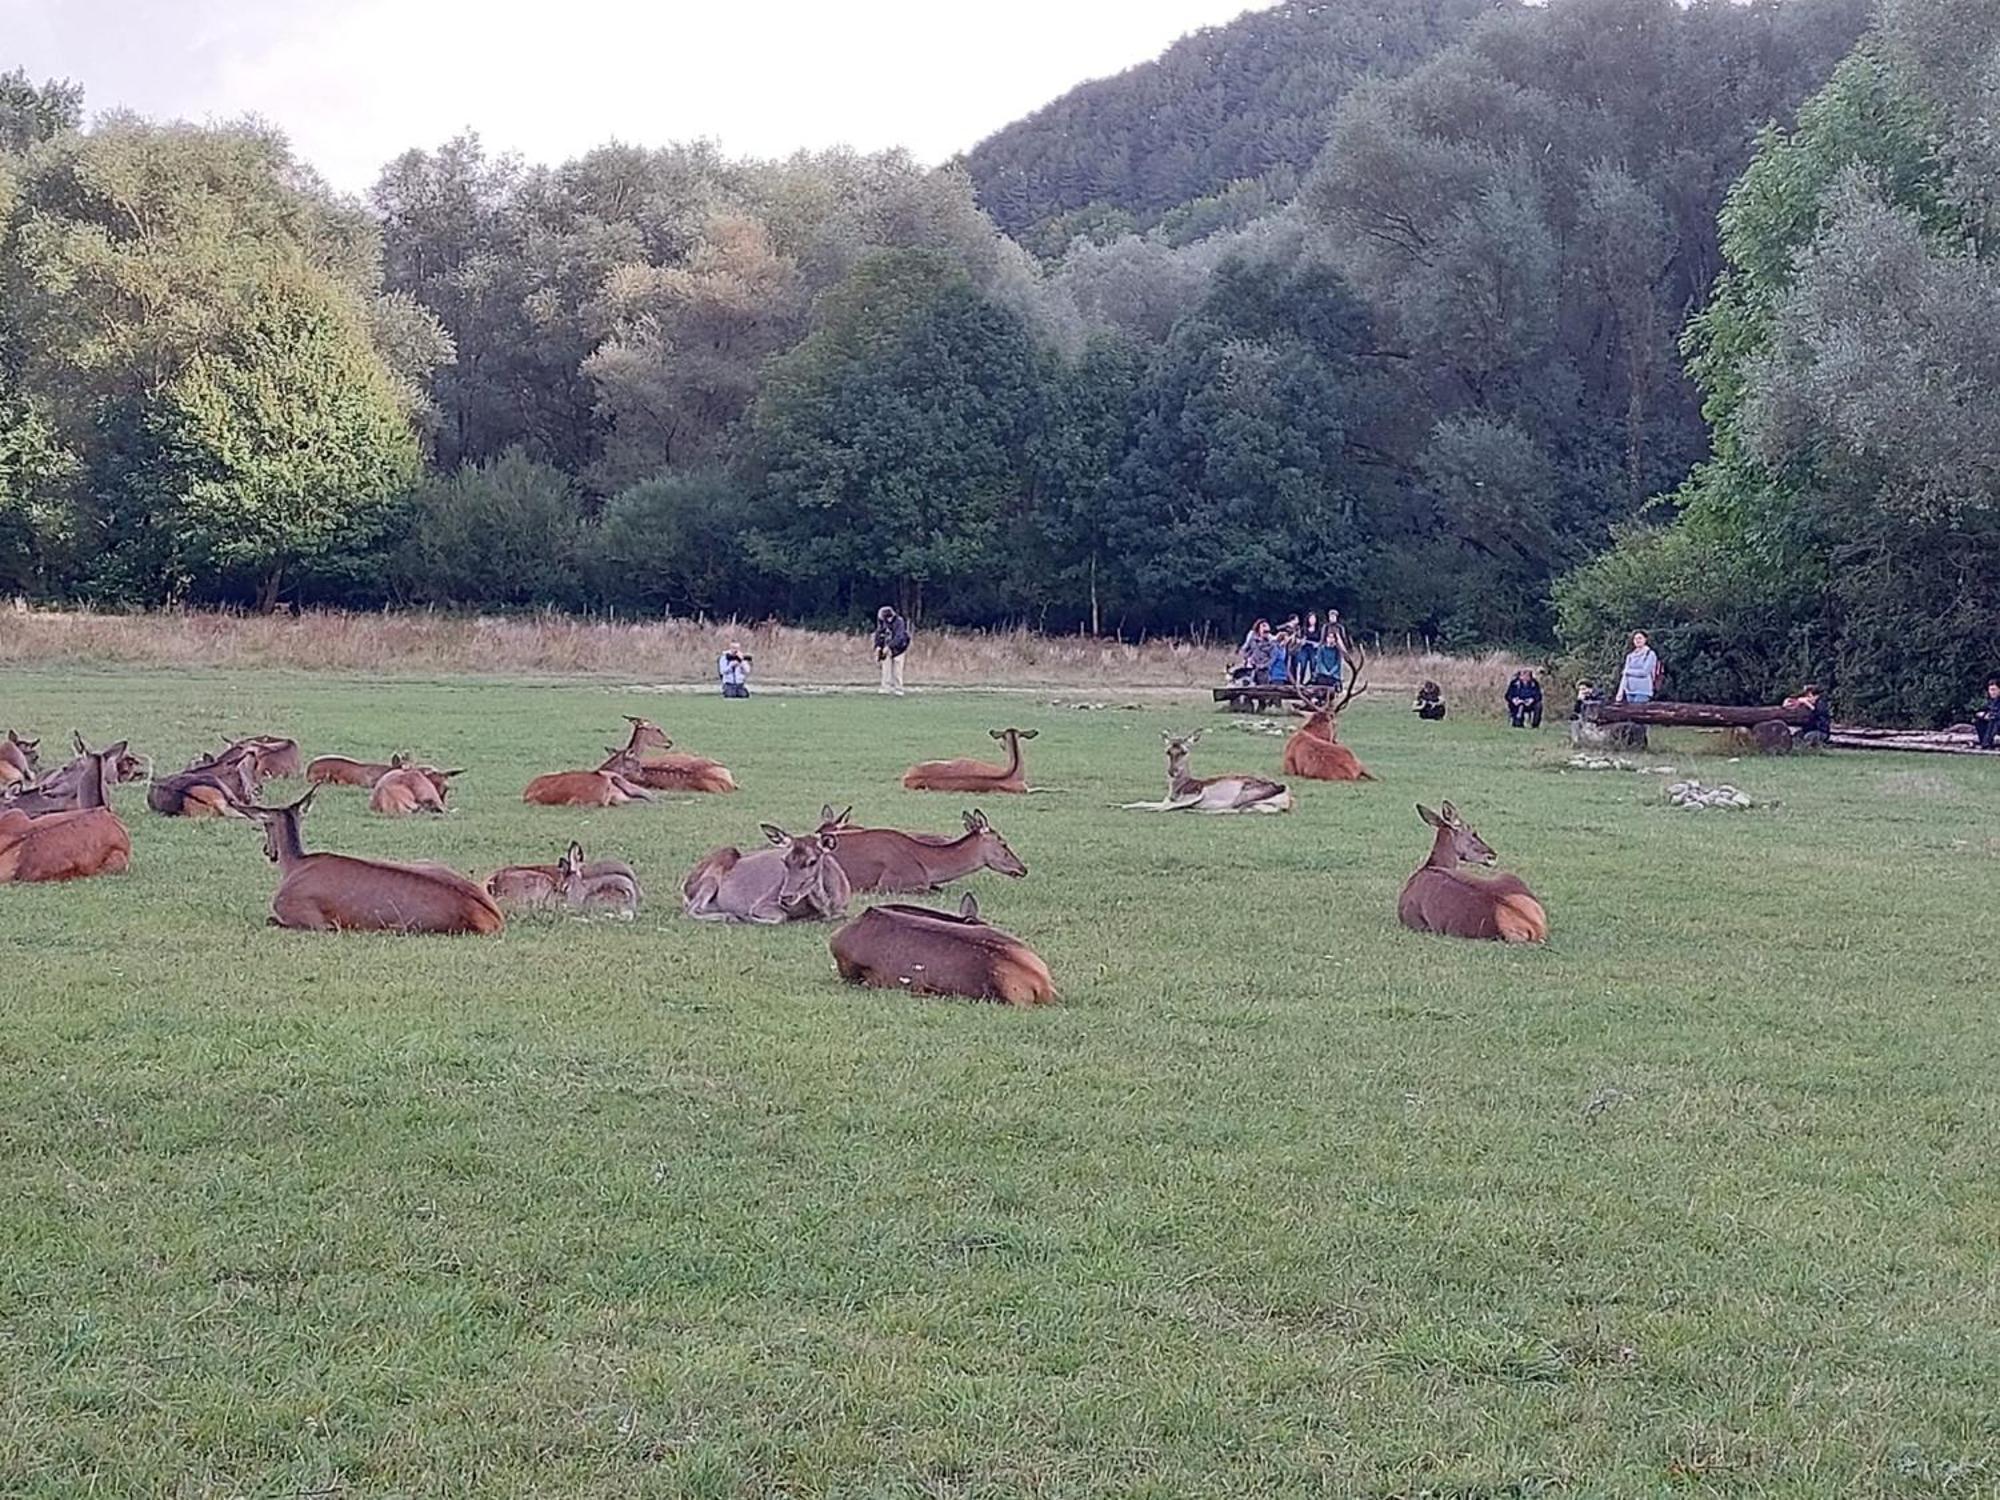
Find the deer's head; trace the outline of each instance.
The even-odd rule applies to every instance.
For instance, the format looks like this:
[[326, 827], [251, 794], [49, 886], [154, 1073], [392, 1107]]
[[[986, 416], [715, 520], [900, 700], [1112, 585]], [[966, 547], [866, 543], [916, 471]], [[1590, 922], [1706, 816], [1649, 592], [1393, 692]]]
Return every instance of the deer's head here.
[[1498, 856], [1461, 817], [1451, 802], [1446, 801], [1434, 812], [1418, 803], [1417, 810], [1421, 818], [1437, 832], [1433, 854], [1434, 861], [1440, 852], [1450, 855], [1448, 863], [1465, 863], [1484, 866], [1494, 865]]
[[446, 799], [450, 790], [449, 783], [452, 779], [465, 773], [465, 768], [457, 768], [450, 770], [440, 770], [434, 767], [423, 766], [416, 768], [437, 793], [441, 802]]
[[634, 751], [645, 749], [671, 750], [674, 742], [658, 725], [647, 719], [626, 715], [626, 720], [632, 726], [627, 748]]
[[27, 767], [31, 772], [37, 767], [40, 739], [27, 739], [10, 729], [7, 735], [7, 742], [17, 750], [27, 763]]
[[802, 902], [821, 887], [825, 859], [837, 848], [838, 832], [822, 829], [809, 836], [793, 837], [774, 824], [764, 823], [759, 827], [770, 844], [784, 851], [784, 872], [779, 894], [780, 903], [789, 906]]
[[1011, 878], [1025, 877], [1028, 869], [1002, 837], [989, 823], [983, 811], [974, 808], [962, 814], [965, 831], [977, 839], [979, 851], [988, 868]]
[[261, 826], [264, 836], [265, 857], [274, 864], [280, 862], [286, 845], [297, 846], [300, 821], [316, 795], [318, 784], [314, 784], [300, 799], [284, 807], [272, 808], [253, 804], [242, 807], [241, 811]]
[[818, 831], [824, 833], [834, 833], [852, 827], [852, 804], [837, 813], [832, 804], [823, 804], [821, 811], [821, 819]]
[[599, 769], [604, 772], [630, 779], [640, 776], [643, 772], [643, 764], [635, 750], [631, 746], [621, 747], [606, 747], [608, 759]]
[[566, 895], [582, 881], [585, 863], [584, 852], [579, 842], [573, 840], [558, 861], [557, 893]]
[[1176, 735], [1166, 731], [1162, 732], [1170, 777], [1179, 775], [1186, 767], [1193, 747], [1200, 739], [1204, 731], [1198, 729], [1190, 734]]

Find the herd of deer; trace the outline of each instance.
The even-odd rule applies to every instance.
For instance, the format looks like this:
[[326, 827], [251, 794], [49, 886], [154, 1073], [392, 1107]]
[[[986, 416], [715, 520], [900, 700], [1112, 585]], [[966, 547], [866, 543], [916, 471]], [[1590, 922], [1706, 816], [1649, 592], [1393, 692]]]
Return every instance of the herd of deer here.
[[[74, 735], [75, 758], [47, 776], [39, 775], [39, 742], [9, 731], [0, 743], [0, 883], [63, 881], [124, 872], [130, 864], [132, 840], [111, 804], [115, 784], [148, 779], [148, 808], [165, 816], [239, 818], [257, 823], [280, 878], [269, 921], [287, 928], [489, 935], [504, 930], [507, 910], [604, 909], [631, 918], [643, 899], [638, 877], [622, 860], [589, 860], [575, 841], [555, 863], [505, 865], [480, 883], [436, 862], [401, 863], [304, 849], [300, 823], [323, 786], [366, 787], [372, 812], [391, 817], [443, 813], [456, 770], [436, 769], [398, 753], [384, 763], [324, 755], [302, 766], [296, 740], [252, 735], [158, 777], [123, 741], [95, 751]], [[964, 812], [962, 834], [929, 834], [862, 826], [828, 804], [813, 832], [799, 835], [762, 823], [766, 848], [720, 847], [704, 856], [682, 881], [683, 910], [696, 920], [756, 924], [843, 919], [855, 893], [931, 893], [983, 870], [1021, 879], [1028, 868], [978, 808]], [[955, 912], [895, 902], [872, 905], [834, 932], [829, 944], [840, 976], [857, 984], [1025, 1004], [1050, 1002], [1056, 993], [1047, 965], [1021, 940], [985, 922], [968, 895]], [[1527, 887], [1512, 874], [1478, 875], [1464, 867], [1494, 865], [1495, 854], [1447, 803], [1418, 813], [1434, 831], [1430, 855], [1402, 888], [1398, 920], [1419, 931], [1516, 943], [1547, 940], [1547, 915]], [[521, 794], [534, 806], [598, 808], [653, 801], [659, 791], [726, 793], [737, 789], [732, 773], [717, 761], [679, 752], [656, 723], [628, 716], [630, 735], [600, 766], [535, 776]], [[1295, 805], [1286, 784], [1249, 772], [1196, 778], [1188, 769], [1197, 733], [1166, 736], [1168, 796], [1127, 808], [1212, 813], [1283, 813]], [[1284, 746], [1283, 774], [1323, 782], [1374, 780], [1336, 736], [1338, 714], [1361, 691], [1363, 658], [1339, 703], [1320, 703]], [[964, 759], [920, 763], [903, 775], [905, 788], [972, 795], [1029, 793], [1022, 749], [1035, 729], [991, 730], [1007, 751], [1003, 764]], [[260, 801], [262, 783], [302, 776], [310, 783], [302, 797], [278, 807]]]

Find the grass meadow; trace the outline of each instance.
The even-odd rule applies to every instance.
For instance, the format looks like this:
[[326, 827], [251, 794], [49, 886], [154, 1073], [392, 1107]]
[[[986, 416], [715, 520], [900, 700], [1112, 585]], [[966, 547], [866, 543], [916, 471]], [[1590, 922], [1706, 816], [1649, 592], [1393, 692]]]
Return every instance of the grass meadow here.
[[[1397, 696], [1361, 700], [1342, 726], [1378, 784], [1304, 787], [1291, 817], [1209, 820], [1115, 810], [1162, 791], [1159, 729], [1210, 723], [1195, 769], [1276, 769], [1281, 745], [1190, 702], [1078, 713], [1037, 694], [761, 695], [745, 703], [592, 684], [34, 666], [0, 676], [0, 724], [133, 742], [169, 769], [232, 730], [295, 733], [308, 753], [409, 751], [469, 770], [444, 821], [380, 821], [357, 792], [323, 791], [305, 826], [308, 847], [488, 868], [552, 855], [570, 837], [637, 866], [650, 898], [636, 923], [524, 917], [490, 941], [288, 934], [264, 925], [275, 877], [250, 826], [161, 820], [121, 791], [136, 853], [128, 877], [0, 892], [0, 1492], [8, 1496], [1377, 1497], [2000, 1494], [2000, 1053], [1993, 992], [2000, 766], [1972, 758], [1850, 754], [1728, 765], [1689, 734], [1647, 758], [1741, 785], [1761, 804], [1747, 814], [1670, 810], [1658, 776], [1564, 771], [1560, 725], [1532, 735], [1465, 718], [1420, 725]], [[1050, 793], [986, 806], [1032, 873], [974, 881], [987, 913], [1049, 959], [1065, 1001], [1031, 1014], [842, 987], [819, 928], [727, 929], [681, 918], [677, 881], [703, 850], [852, 801], [864, 821], [950, 830], [963, 802], [899, 788], [911, 760], [991, 751], [987, 727], [1036, 726], [1029, 768]], [[1530, 952], [1414, 936], [1394, 923], [1397, 888], [1428, 845], [1411, 803], [1450, 797], [1549, 906], [1553, 942]], [[636, 713], [737, 771], [740, 794], [589, 813], [523, 807], [530, 773], [593, 763]]]

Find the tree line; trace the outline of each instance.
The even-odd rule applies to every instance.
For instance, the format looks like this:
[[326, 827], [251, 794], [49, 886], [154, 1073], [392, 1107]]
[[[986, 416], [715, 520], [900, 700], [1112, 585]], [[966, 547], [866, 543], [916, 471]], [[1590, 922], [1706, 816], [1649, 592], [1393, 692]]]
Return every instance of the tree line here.
[[[1986, 650], [1947, 564], [1983, 537], [1977, 349], [1951, 349], [1961, 422], [1921, 421], [1930, 357], [1887, 359], [1917, 320], [1982, 309], [1981, 33], [1971, 0], [1891, 0], [1873, 26], [1863, 0], [1677, 5], [1670, 0], [1557, 0], [1546, 6], [1416, 5], [1391, 46], [1333, 5], [1292, 5], [1236, 24], [1289, 28], [1283, 65], [1229, 27], [1170, 53], [1130, 102], [1102, 84], [942, 169], [842, 150], [741, 162], [702, 145], [606, 146], [554, 167], [490, 156], [471, 135], [391, 161], [363, 204], [333, 194], [268, 129], [84, 118], [74, 86], [0, 81], [0, 589], [98, 601], [604, 607], [836, 618], [892, 599], [930, 619], [1118, 631], [1230, 628], [1276, 601], [1330, 602], [1376, 626], [1476, 644], [1562, 640], [1592, 658], [1627, 621], [1653, 621], [1690, 686], [1765, 690], [1798, 667], [1892, 675], [1897, 712], [1940, 712], [1942, 682]], [[995, 162], [1041, 160], [1038, 131], [1082, 162], [1180, 161], [1220, 99], [1298, 121], [1312, 152], [1227, 159], [1049, 192]], [[1915, 620], [1921, 598], [1936, 688], [1912, 688], [1884, 652]], [[1863, 299], [1862, 240], [1898, 288], [1920, 280], [1939, 303]], [[1853, 340], [1875, 339], [1903, 386], [1854, 392]], [[1312, 70], [1319, 92], [1279, 75], [1318, 44], [1380, 65]], [[1906, 400], [1917, 445], [1882, 446], [1891, 396]]]

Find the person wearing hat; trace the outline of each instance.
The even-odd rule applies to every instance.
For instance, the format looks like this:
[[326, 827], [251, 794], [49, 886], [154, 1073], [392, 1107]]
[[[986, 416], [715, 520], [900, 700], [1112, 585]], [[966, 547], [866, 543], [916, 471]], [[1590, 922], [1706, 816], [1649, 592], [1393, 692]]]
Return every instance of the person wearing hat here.
[[881, 670], [879, 693], [900, 696], [904, 695], [903, 659], [911, 643], [911, 631], [907, 621], [891, 606], [884, 605], [877, 612], [877, 626], [873, 640]]
[[723, 697], [741, 699], [750, 696], [747, 685], [747, 679], [752, 658], [742, 651], [740, 642], [730, 641], [718, 664]]

